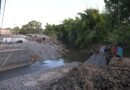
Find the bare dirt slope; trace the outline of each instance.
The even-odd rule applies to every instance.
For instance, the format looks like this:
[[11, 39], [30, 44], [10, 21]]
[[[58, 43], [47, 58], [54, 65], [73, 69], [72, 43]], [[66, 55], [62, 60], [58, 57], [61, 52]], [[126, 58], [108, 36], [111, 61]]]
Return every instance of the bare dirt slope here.
[[25, 43], [20, 44], [16, 45], [24, 48], [26, 48], [31, 51], [29, 52], [32, 53], [36, 53], [34, 54], [38, 55], [39, 58], [37, 59], [40, 60], [55, 59], [62, 57], [61, 56], [60, 51], [60, 47], [56, 46], [55, 44], [45, 43], [45, 44], [34, 42], [28, 42], [26, 43]]

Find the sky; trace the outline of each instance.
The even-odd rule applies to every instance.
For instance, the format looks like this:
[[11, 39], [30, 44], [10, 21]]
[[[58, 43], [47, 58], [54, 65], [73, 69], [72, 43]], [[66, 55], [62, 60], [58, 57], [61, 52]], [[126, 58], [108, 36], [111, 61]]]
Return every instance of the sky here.
[[[75, 18], [77, 15], [77, 13], [82, 12], [86, 9], [89, 8], [95, 8], [101, 10], [99, 11], [103, 11], [105, 7], [104, 0], [6, 0], [6, 4], [5, 13], [4, 17], [3, 28], [8, 28], [8, 27], [12, 28], [16, 26], [22, 27], [21, 26], [28, 23], [29, 21], [34, 20], [40, 21], [42, 24], [43, 29], [44, 27], [47, 24], [45, 23], [54, 24], [58, 24], [62, 22], [65, 18]], [[5, 0], [2, 0], [2, 8], [4, 4], [4, 2]], [[0, 24], [1, 26], [1, 21], [2, 15], [1, 13], [0, 20]]]

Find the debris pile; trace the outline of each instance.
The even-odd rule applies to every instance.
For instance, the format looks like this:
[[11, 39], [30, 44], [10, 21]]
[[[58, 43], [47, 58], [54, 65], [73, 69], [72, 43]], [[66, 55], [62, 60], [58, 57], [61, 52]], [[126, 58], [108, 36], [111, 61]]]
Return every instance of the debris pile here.
[[[59, 80], [56, 80], [49, 85], [47, 89], [48, 90], [130, 90], [130, 63], [126, 65], [126, 63], [115, 63], [117, 64], [112, 64], [108, 66], [101, 66], [87, 65], [87, 64], [80, 66], [82, 67], [72, 69], [66, 76]], [[121, 62], [123, 61], [118, 61]]]

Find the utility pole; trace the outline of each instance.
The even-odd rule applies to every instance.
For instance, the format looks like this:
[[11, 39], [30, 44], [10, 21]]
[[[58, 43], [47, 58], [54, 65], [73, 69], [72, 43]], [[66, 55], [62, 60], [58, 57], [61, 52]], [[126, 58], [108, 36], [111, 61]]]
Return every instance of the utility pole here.
[[0, 0], [0, 16], [1, 14], [1, 1], [3, 0]]
[[5, 12], [6, 2], [6, 0], [5, 0], [4, 5], [2, 18], [1, 25], [1, 29], [3, 26], [3, 24]]
[[[3, 0], [0, 0], [0, 17], [1, 15], [1, 1]], [[0, 34], [1, 36], [1, 32], [0, 30]], [[0, 29], [2, 29], [1, 27]]]

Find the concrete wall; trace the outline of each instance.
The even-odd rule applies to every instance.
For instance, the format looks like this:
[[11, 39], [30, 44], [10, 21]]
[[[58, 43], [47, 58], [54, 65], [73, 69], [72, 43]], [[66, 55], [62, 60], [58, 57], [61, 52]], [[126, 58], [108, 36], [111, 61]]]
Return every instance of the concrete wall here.
[[15, 43], [19, 40], [22, 40], [24, 42], [28, 41], [26, 39], [21, 37], [22, 38], [18, 37], [14, 38], [16, 37], [3, 37], [2, 40], [4, 43], [12, 43], [10, 42]]
[[[31, 61], [31, 56], [28, 50], [22, 49], [10, 49], [8, 50], [1, 50], [0, 53], [0, 71], [4, 68], [6, 67], [6, 68], [11, 69], [13, 69], [11, 68], [13, 67], [14, 69], [16, 66], [19, 67], [23, 65], [21, 64], [29, 64]], [[12, 67], [9, 67], [7, 66], [13, 66]]]
[[12, 34], [12, 30], [4, 29], [0, 29], [0, 35], [11, 35]]

